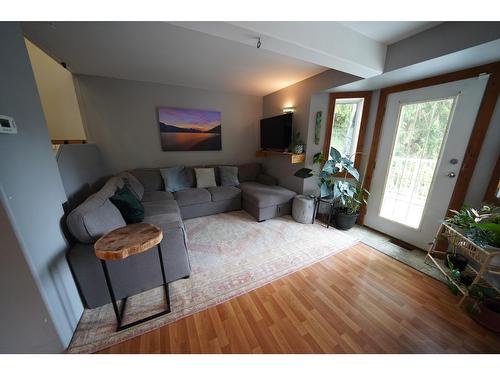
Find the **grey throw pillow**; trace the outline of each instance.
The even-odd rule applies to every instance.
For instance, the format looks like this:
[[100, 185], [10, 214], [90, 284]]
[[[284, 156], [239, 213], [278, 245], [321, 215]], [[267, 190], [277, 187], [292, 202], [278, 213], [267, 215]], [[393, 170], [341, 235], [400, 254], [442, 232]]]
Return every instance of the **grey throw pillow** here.
[[193, 185], [193, 181], [192, 170], [186, 168], [181, 166], [167, 168], [161, 169], [160, 168], [160, 172], [164, 181], [165, 191], [174, 192], [192, 187]]
[[221, 166], [217, 168], [219, 169], [220, 183], [221, 186], [235, 186], [239, 185], [238, 174], [238, 167], [234, 166]]
[[212, 187], [216, 186], [214, 168], [194, 168], [195, 172], [197, 185], [197, 188], [201, 188]]

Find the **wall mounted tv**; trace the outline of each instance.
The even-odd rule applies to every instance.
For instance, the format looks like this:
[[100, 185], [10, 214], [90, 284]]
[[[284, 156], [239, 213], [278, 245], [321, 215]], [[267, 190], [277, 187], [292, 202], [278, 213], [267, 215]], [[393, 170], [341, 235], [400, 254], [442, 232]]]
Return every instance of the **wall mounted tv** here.
[[282, 151], [287, 149], [292, 141], [292, 124], [293, 114], [290, 113], [260, 120], [260, 129], [261, 149], [278, 150]]

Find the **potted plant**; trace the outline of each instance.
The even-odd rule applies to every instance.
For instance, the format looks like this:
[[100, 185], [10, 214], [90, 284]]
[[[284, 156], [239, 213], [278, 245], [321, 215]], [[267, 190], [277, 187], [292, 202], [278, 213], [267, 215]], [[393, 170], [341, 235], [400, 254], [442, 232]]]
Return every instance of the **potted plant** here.
[[302, 154], [304, 151], [304, 144], [303, 140], [300, 139], [300, 132], [298, 131], [294, 133], [292, 140], [292, 142], [289, 147], [289, 151], [295, 154]]
[[[335, 217], [335, 221], [340, 229], [350, 229], [355, 223], [359, 214], [362, 205], [367, 203], [365, 198], [369, 193], [362, 185], [359, 181], [359, 173], [353, 164], [350, 157], [345, 157], [335, 148], [331, 146], [330, 153], [331, 159], [326, 160], [321, 152], [314, 155], [313, 163], [322, 165], [321, 171], [317, 175], [319, 179], [318, 183], [319, 189], [319, 197], [329, 199], [339, 204]], [[313, 170], [309, 168], [302, 168], [293, 175], [300, 178], [308, 178], [314, 176]], [[338, 176], [343, 173], [342, 177]]]
[[369, 192], [361, 186], [358, 182], [355, 186], [355, 193], [353, 197], [348, 196], [344, 197], [344, 201], [341, 206], [336, 210], [335, 220], [336, 226], [340, 229], [346, 230], [352, 228], [356, 222], [359, 215], [362, 204], [367, 204], [367, 197], [369, 196]]
[[[465, 284], [468, 290], [468, 294], [471, 302], [466, 305], [466, 312], [477, 322], [487, 328], [497, 333], [500, 333], [500, 301], [498, 298], [498, 294], [494, 288], [480, 284], [476, 284], [472, 286]], [[458, 283], [464, 285], [463, 280], [463, 274], [456, 269], [451, 272], [451, 277]], [[449, 288], [454, 294], [458, 294], [457, 288], [449, 281]]]

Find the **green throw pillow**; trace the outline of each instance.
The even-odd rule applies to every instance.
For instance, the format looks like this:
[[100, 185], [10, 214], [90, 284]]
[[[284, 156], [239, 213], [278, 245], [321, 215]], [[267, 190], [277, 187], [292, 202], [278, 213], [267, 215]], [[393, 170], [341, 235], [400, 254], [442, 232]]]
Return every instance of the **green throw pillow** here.
[[112, 203], [116, 206], [122, 215], [126, 223], [130, 224], [142, 222], [144, 218], [144, 207], [138, 199], [136, 195], [125, 185], [116, 192], [113, 196], [109, 198]]

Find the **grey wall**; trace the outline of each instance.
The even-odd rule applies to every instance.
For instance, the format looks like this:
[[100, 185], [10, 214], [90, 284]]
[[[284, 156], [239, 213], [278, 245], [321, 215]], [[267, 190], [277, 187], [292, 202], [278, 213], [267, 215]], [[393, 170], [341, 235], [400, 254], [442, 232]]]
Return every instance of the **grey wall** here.
[[[19, 22], [0, 22], [0, 46], [3, 56], [10, 57], [0, 59], [0, 82], [10, 93], [0, 95], [0, 113], [14, 117], [18, 128], [18, 135], [0, 134], [0, 189], [4, 192], [6, 209], [10, 217], [10, 226], [0, 226], [1, 238], [10, 238], [2, 247], [2, 260], [0, 264], [0, 274], [12, 275], [13, 269], [8, 268], [14, 263], [20, 265], [18, 277], [24, 280], [1, 284], [1, 324], [11, 325], [6, 332], [15, 334], [9, 336], [2, 330], [0, 340], [2, 348], [13, 348], [20, 352], [42, 351], [47, 352], [62, 352], [69, 342], [83, 310], [77, 290], [65, 258], [67, 246], [60, 227], [60, 220], [63, 215], [62, 204], [66, 199], [54, 155], [52, 151], [47, 128]], [[20, 311], [16, 314], [17, 310], [28, 309], [32, 331], [29, 335], [22, 335], [26, 328]], [[36, 287], [39, 291], [40, 298], [35, 297], [29, 302], [24, 297], [12, 298], [13, 295], [33, 295]], [[27, 271], [21, 262], [22, 256], [32, 274], [32, 281], [22, 274]], [[3, 304], [12, 304], [17, 309], [4, 309]], [[36, 327], [35, 323], [47, 320], [47, 324], [42, 324]], [[17, 245], [12, 233], [16, 233]]]
[[41, 353], [49, 351], [49, 348], [56, 348], [60, 352], [61, 344], [42, 297], [37, 287], [23, 253], [20, 242], [11, 223], [12, 217], [8, 216], [6, 209], [6, 197], [0, 190], [0, 231], [1, 235], [0, 248], [1, 259], [0, 266], [0, 295], [3, 302], [0, 314], [0, 353]]
[[109, 168], [103, 159], [99, 149], [96, 144], [61, 144], [57, 153], [57, 163], [59, 171], [68, 202], [65, 208], [65, 212], [77, 206], [92, 193], [100, 189], [105, 182], [106, 178], [110, 176]]
[[[360, 79], [360, 78], [349, 74], [334, 70], [329, 70], [268, 95], [263, 98], [263, 117], [269, 117], [282, 114], [282, 107], [294, 106], [295, 110], [293, 123], [294, 131], [300, 131], [301, 137], [306, 143], [306, 161], [305, 166], [311, 167], [312, 161], [312, 157], [318, 148], [314, 146], [314, 138], [315, 114], [317, 110], [322, 110], [323, 114], [322, 135], [320, 142], [321, 148], [324, 140], [324, 131], [328, 109], [328, 100], [322, 99], [314, 102], [314, 113], [311, 109], [311, 100], [312, 95], [324, 90], [349, 83]], [[282, 185], [297, 192], [302, 193], [304, 189], [304, 180], [294, 177], [293, 173], [304, 166], [304, 164], [291, 164], [284, 158], [280, 156], [270, 156], [265, 158], [265, 165], [268, 172], [279, 179]]]
[[500, 22], [445, 22], [435, 27], [393, 44], [388, 47], [385, 63], [384, 73], [390, 71], [421, 62], [442, 56], [481, 44], [489, 42], [500, 38]]
[[[259, 122], [262, 116], [262, 97], [216, 92], [207, 90], [183, 87], [82, 75], [77, 75], [76, 79], [79, 98], [89, 141], [98, 145], [112, 173], [135, 167], [159, 167], [173, 165], [199, 165], [217, 163], [241, 163], [255, 160], [255, 153], [259, 146]], [[157, 113], [157, 108], [163, 106], [214, 110], [222, 112], [222, 151], [164, 152], [161, 149]]]

